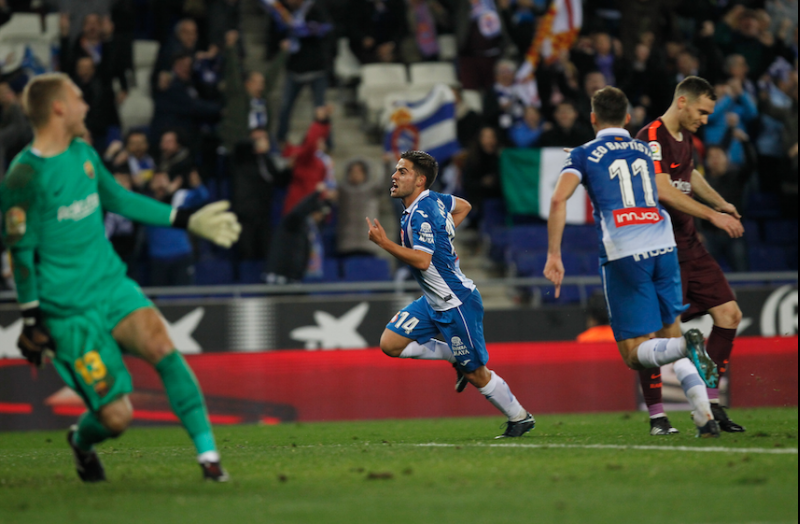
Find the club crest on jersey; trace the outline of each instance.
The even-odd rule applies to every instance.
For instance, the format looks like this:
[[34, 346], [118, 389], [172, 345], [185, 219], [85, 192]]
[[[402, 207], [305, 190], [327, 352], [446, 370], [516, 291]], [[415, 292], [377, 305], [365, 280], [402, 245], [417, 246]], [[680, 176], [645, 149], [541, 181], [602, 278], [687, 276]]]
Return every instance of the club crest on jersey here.
[[423, 222], [420, 227], [420, 241], [431, 244], [434, 243], [434, 239], [431, 226], [428, 222]]
[[664, 219], [656, 208], [641, 208], [635, 207], [633, 208], [618, 209], [613, 211], [614, 223], [617, 228], [632, 225], [656, 224]]
[[16, 206], [9, 209], [6, 213], [5, 218], [6, 234], [10, 237], [20, 237], [24, 236], [26, 229], [26, 212], [20, 207]]
[[461, 356], [469, 354], [469, 350], [463, 342], [460, 337], [454, 336], [451, 340], [451, 348], [453, 352], [454, 356]]
[[94, 179], [95, 177], [95, 172], [94, 167], [91, 161], [88, 160], [84, 162], [83, 166], [85, 173], [90, 179]]
[[662, 161], [662, 155], [661, 146], [659, 142], [655, 141], [650, 141], [649, 145], [651, 156], [654, 161]]

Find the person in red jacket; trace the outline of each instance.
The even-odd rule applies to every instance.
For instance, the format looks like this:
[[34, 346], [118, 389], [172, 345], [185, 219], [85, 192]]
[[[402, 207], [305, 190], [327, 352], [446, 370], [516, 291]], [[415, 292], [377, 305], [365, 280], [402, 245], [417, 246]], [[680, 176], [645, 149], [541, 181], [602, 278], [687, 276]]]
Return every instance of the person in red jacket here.
[[309, 128], [303, 143], [299, 145], [286, 144], [281, 155], [289, 159], [293, 166], [292, 175], [284, 203], [283, 214], [287, 214], [304, 198], [314, 192], [319, 182], [325, 182], [329, 189], [335, 189], [335, 181], [332, 162], [326, 151], [326, 142], [330, 134], [330, 116], [332, 112], [332, 107], [328, 105], [315, 108], [315, 119]]

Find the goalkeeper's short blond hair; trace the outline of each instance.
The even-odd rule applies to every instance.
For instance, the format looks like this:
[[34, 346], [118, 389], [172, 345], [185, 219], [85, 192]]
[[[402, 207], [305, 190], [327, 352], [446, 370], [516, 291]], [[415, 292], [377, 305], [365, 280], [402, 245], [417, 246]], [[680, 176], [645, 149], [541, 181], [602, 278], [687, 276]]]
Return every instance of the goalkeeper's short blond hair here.
[[26, 86], [22, 94], [22, 104], [26, 114], [31, 124], [34, 129], [39, 129], [43, 127], [49, 122], [52, 112], [52, 105], [55, 100], [63, 99], [67, 83], [71, 81], [68, 75], [64, 73], [46, 73], [38, 76], [31, 80]]

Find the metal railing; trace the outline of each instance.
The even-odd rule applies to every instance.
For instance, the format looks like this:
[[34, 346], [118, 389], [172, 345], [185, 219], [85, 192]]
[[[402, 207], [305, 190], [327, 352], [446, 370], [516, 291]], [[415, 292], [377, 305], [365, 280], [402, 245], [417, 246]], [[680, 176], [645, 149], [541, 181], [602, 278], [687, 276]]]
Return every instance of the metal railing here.
[[[344, 294], [369, 292], [396, 293], [419, 292], [419, 285], [413, 279], [404, 281], [313, 283], [304, 283], [277, 285], [258, 284], [166, 287], [147, 287], [142, 289], [150, 297], [168, 298], [173, 297], [189, 298], [226, 297], [248, 297], [286, 295], [332, 294]], [[730, 273], [725, 275], [731, 284], [762, 285], [778, 282], [783, 283], [798, 282], [798, 272], [759, 272], [757, 273]], [[552, 283], [543, 277], [527, 277], [523, 278], [503, 278], [475, 280], [478, 289], [504, 288], [508, 289], [531, 288], [552, 288]], [[600, 276], [566, 276], [561, 286], [578, 286], [582, 303], [587, 299], [587, 286], [601, 286]], [[16, 300], [16, 293], [12, 291], [0, 292], [0, 302], [10, 302]]]

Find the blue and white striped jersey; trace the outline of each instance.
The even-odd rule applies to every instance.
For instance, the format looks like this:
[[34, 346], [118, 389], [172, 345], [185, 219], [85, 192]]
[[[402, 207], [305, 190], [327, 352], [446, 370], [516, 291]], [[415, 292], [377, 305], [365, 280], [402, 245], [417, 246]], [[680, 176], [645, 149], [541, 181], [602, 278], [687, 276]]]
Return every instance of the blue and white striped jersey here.
[[465, 277], [459, 266], [459, 260], [452, 242], [455, 235], [454, 223], [450, 213], [455, 207], [455, 199], [451, 196], [425, 190], [419, 196], [403, 213], [401, 219], [401, 242], [403, 246], [428, 253], [433, 256], [428, 270], [422, 271], [412, 267], [412, 274], [420, 285], [430, 307], [436, 311], [444, 311], [460, 306], [475, 288], [473, 282]]
[[612, 128], [599, 131], [596, 139], [572, 150], [562, 169], [562, 173], [570, 172], [579, 176], [588, 193], [594, 209], [593, 214], [600, 241], [600, 259], [601, 263], [640, 254], [657, 254], [676, 245], [669, 213], [659, 204], [655, 176], [655, 170], [649, 145], [632, 137], [625, 129]]

